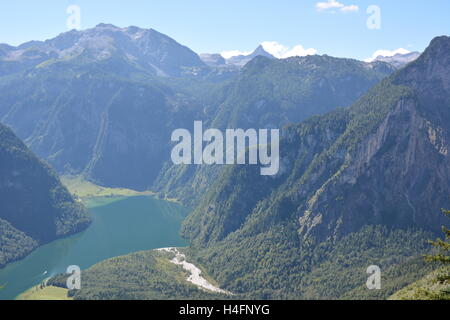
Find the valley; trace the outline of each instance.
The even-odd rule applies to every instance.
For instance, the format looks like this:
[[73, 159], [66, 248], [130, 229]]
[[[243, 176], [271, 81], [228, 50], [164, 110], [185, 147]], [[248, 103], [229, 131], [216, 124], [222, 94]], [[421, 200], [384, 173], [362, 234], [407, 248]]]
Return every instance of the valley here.
[[[449, 224], [440, 209], [450, 207], [450, 36], [435, 37], [424, 52], [367, 62], [324, 55], [291, 56], [279, 60], [259, 47], [255, 52], [225, 60], [213, 55], [200, 55], [157, 30], [134, 27], [120, 27], [103, 23], [89, 29], [68, 31], [48, 40], [0, 48], [0, 299], [149, 300], [172, 299], [351, 300], [414, 299], [430, 288], [446, 294], [446, 279], [431, 287], [428, 282], [440, 280], [441, 264], [424, 261], [423, 255], [438, 253], [427, 241], [442, 235], [442, 226]], [[82, 269], [81, 289], [66, 290], [66, 269], [73, 264]], [[382, 273], [382, 287], [376, 290], [367, 289], [367, 267], [376, 265]]]

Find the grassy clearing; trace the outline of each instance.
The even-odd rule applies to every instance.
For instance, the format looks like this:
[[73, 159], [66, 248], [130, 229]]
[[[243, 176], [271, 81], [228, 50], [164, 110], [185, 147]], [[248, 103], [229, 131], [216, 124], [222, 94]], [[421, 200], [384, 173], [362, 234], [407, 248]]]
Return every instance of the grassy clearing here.
[[147, 191], [141, 192], [129, 189], [123, 188], [112, 188], [99, 186], [93, 183], [86, 180], [80, 176], [62, 176], [61, 179], [62, 183], [66, 186], [72, 195], [81, 199], [85, 199], [103, 197], [126, 197], [144, 195], [155, 195], [151, 191]]
[[52, 286], [47, 286], [42, 288], [38, 285], [28, 290], [17, 297], [17, 300], [74, 300], [66, 295], [68, 294], [68, 289], [61, 288]]
[[[122, 200], [127, 197], [140, 196], [157, 196], [159, 195], [151, 191], [144, 191], [142, 192], [125, 188], [113, 188], [100, 186], [86, 180], [81, 176], [62, 176], [61, 181], [67, 188], [72, 195], [77, 199], [84, 202], [90, 207], [94, 207], [108, 204], [113, 202]], [[179, 204], [182, 204], [177, 199], [167, 198], [159, 198], [162, 200]]]

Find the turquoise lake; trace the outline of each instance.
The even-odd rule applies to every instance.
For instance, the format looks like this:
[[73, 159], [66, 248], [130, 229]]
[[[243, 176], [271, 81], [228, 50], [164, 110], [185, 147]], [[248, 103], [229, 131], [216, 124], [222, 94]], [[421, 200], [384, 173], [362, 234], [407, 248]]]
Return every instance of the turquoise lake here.
[[0, 271], [0, 286], [6, 286], [0, 292], [0, 299], [13, 299], [26, 290], [53, 275], [66, 272], [67, 267], [71, 265], [77, 265], [83, 270], [103, 260], [116, 256], [124, 255], [132, 252], [165, 247], [177, 247], [186, 246], [187, 242], [180, 237], [179, 233], [182, 222], [190, 210], [175, 203], [155, 199], [148, 196], [136, 196], [138, 197], [118, 198], [114, 199], [102, 198], [90, 200], [86, 203], [93, 217], [93, 222], [87, 230], [73, 236], [59, 240], [38, 248], [24, 259], [8, 265]]

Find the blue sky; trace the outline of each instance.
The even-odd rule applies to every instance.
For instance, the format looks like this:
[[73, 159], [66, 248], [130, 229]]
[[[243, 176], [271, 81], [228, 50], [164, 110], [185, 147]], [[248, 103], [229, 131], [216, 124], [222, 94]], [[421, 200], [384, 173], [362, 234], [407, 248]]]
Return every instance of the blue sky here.
[[[309, 49], [321, 54], [362, 59], [370, 57], [377, 49], [392, 50], [402, 48], [412, 51], [422, 51], [433, 37], [450, 33], [450, 1], [446, 0], [368, 0], [229, 0], [225, 1], [201, 0], [43, 0], [36, 1], [21, 0], [1, 0], [0, 5], [0, 43], [18, 44], [31, 40], [45, 40], [67, 30], [66, 22], [68, 17], [66, 10], [69, 5], [78, 5], [81, 10], [81, 28], [86, 29], [94, 26], [101, 22], [111, 23], [121, 27], [132, 25], [148, 28], [153, 28], [168, 35], [199, 53], [208, 52], [212, 53], [233, 50], [250, 51], [263, 42], [278, 42], [277, 46], [272, 43], [272, 47], [286, 55], [295, 45], [298, 53], [303, 49]], [[366, 11], [370, 5], [377, 5], [381, 11], [381, 29], [369, 29], [366, 22], [369, 16]]]

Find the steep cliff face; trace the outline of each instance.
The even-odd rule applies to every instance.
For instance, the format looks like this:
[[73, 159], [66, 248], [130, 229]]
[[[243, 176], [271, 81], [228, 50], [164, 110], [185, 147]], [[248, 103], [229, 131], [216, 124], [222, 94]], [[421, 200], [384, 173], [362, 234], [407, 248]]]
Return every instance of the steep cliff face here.
[[192, 98], [175, 92], [169, 87], [151, 80], [147, 82], [126, 79], [109, 72], [107, 67], [103, 70], [93, 70], [89, 67], [74, 71], [67, 65], [67, 73], [57, 69], [50, 72], [43, 70], [35, 70], [27, 78], [17, 77], [0, 83], [0, 118], [5, 124], [10, 125], [36, 154], [49, 162], [59, 173], [82, 174], [99, 184], [115, 187], [126, 187], [143, 190], [149, 187], [161, 169], [162, 165], [170, 156], [170, 135], [174, 129], [191, 125], [201, 110], [201, 105]]
[[[232, 168], [218, 180], [210, 193], [185, 224], [185, 233], [195, 241], [204, 244], [222, 240], [235, 231], [242, 236], [252, 236], [284, 222], [293, 223], [298, 232], [300, 241], [338, 239], [369, 224], [403, 228], [414, 227], [438, 232], [443, 222], [439, 208], [448, 206], [450, 191], [450, 161], [448, 153], [450, 134], [450, 95], [448, 79], [450, 68], [448, 48], [450, 41], [449, 37], [435, 38], [425, 53], [416, 61], [372, 89], [352, 107], [312, 119], [284, 130], [281, 145], [281, 170], [276, 178], [258, 177], [249, 166]], [[245, 192], [233, 192], [231, 185], [244, 188]]]
[[375, 297], [362, 288], [366, 279], [361, 272], [371, 264], [380, 265], [384, 271], [386, 286], [377, 293], [377, 298], [386, 298], [399, 287], [417, 279], [426, 271], [421, 254], [427, 250], [426, 240], [432, 237], [431, 232], [439, 232], [444, 219], [440, 212], [440, 207], [448, 207], [450, 202], [450, 161], [448, 152], [450, 135], [450, 94], [448, 83], [450, 37], [435, 38], [425, 53], [417, 60], [371, 89], [351, 107], [334, 111], [284, 128], [280, 145], [280, 171], [275, 177], [262, 177], [254, 166], [235, 166], [228, 168], [215, 181], [202, 201], [187, 219], [183, 227], [183, 234], [191, 239], [197, 258], [219, 282], [226, 289], [262, 298], [331, 298], [353, 297], [357, 291], [367, 297]]
[[343, 235], [355, 231], [367, 224], [380, 224], [404, 228], [412, 226], [438, 231], [442, 222], [440, 210], [450, 199], [450, 162], [448, 158], [447, 143], [449, 137], [448, 122], [450, 118], [432, 121], [432, 117], [420, 113], [417, 98], [406, 98], [398, 101], [375, 131], [361, 141], [353, 152], [347, 153], [340, 169], [331, 176], [298, 211], [300, 227], [300, 233], [306, 237], [311, 233], [320, 238]]
[[306, 235], [312, 232], [316, 235], [342, 235], [356, 230], [365, 224], [381, 224], [399, 227], [413, 226], [438, 232], [443, 221], [440, 212], [441, 208], [447, 206], [450, 199], [450, 161], [448, 152], [450, 133], [450, 73], [449, 37], [435, 38], [425, 53], [415, 62], [394, 76], [392, 80], [393, 84], [411, 89], [411, 93], [401, 97], [394, 103], [373, 132], [362, 138], [354, 150], [347, 150], [346, 158], [341, 171], [331, 178], [333, 183], [327, 184], [308, 201], [308, 205], [301, 208], [298, 212], [300, 216], [300, 233]]
[[89, 225], [90, 219], [86, 210], [82, 204], [73, 200], [66, 188], [62, 186], [55, 172], [33, 155], [21, 141], [6, 127], [0, 124], [0, 267], [9, 262], [20, 258], [27, 254], [37, 246], [44, 244], [58, 238], [81, 231]]
[[[225, 87], [223, 96], [216, 100], [215, 107], [207, 109], [211, 115], [207, 120], [209, 127], [224, 129], [229, 128], [281, 128], [290, 123], [297, 123], [315, 115], [323, 114], [339, 107], [344, 107], [352, 104], [373, 86], [386, 76], [391, 74], [394, 70], [390, 65], [380, 62], [370, 64], [355, 60], [323, 56], [296, 57], [280, 60], [274, 60], [259, 56], [247, 64], [233, 83]], [[191, 204], [198, 204], [199, 199], [198, 195], [203, 195], [209, 187], [221, 175], [221, 167], [207, 166], [198, 166], [194, 168], [179, 167], [169, 165], [161, 173], [155, 184], [157, 189], [171, 197], [175, 197]]]
[[193, 51], [159, 32], [135, 27], [119, 28], [111, 25], [101, 24], [89, 30], [66, 32], [51, 40], [30, 42], [16, 47], [2, 46], [0, 51], [0, 121], [9, 126], [40, 157], [46, 160], [61, 174], [83, 174], [98, 184], [143, 190], [149, 188], [161, 169], [163, 163], [170, 158], [170, 135], [174, 129], [190, 125], [202, 114], [203, 106], [191, 88], [196, 86], [201, 73], [210, 70]]
[[45, 159], [61, 174], [81, 174], [96, 183], [114, 187], [125, 187], [142, 190], [151, 188], [185, 200], [193, 194], [191, 186], [201, 193], [221, 171], [209, 167], [184, 170], [170, 165], [170, 137], [173, 130], [180, 128], [190, 128], [196, 119], [217, 127], [277, 127], [352, 103], [380, 79], [393, 71], [386, 63], [367, 64], [356, 60], [320, 56], [275, 60], [259, 57], [247, 65], [242, 73], [215, 71], [206, 66], [194, 52], [155, 30], [148, 30], [135, 27], [119, 28], [112, 25], [101, 24], [92, 29], [67, 32], [44, 42], [38, 41], [26, 43], [17, 47], [0, 46], [0, 121], [12, 127], [16, 134], [39, 156]]

